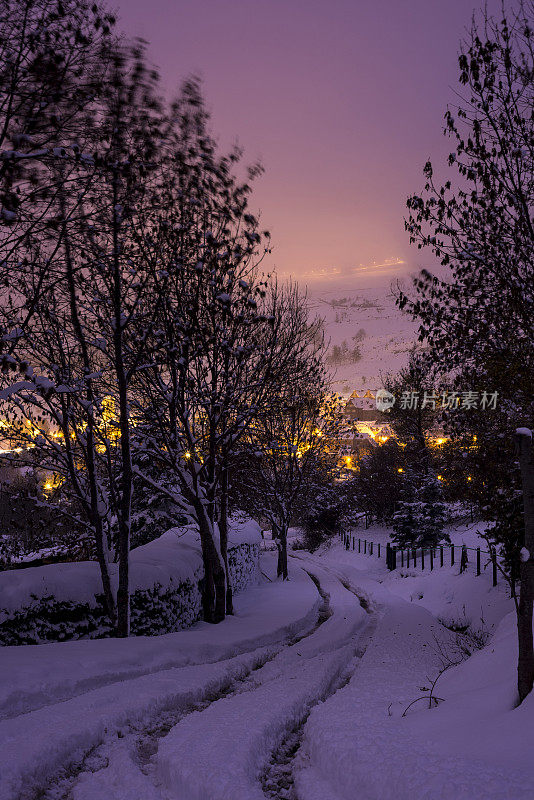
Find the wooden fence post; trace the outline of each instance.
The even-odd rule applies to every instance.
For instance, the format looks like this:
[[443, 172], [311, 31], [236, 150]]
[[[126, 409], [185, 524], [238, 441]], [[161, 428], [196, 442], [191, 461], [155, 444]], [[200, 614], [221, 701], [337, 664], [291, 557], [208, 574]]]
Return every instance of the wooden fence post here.
[[494, 548], [493, 547], [491, 551], [492, 567], [492, 577], [493, 587], [497, 586], [497, 563], [496, 552]]
[[454, 549], [454, 545], [451, 545], [451, 567], [453, 567], [455, 562], [455, 556]]
[[481, 573], [481, 556], [480, 547], [477, 547], [477, 571], [476, 573], [478, 577]]
[[424, 554], [424, 548], [421, 548], [421, 565], [423, 571], [425, 567]]
[[364, 539], [364, 554], [368, 553], [367, 552], [367, 541], [368, 540]]
[[362, 552], [361, 551], [361, 540], [362, 539], [358, 538], [358, 553]]
[[377, 551], [378, 558], [380, 558], [381, 552], [381, 547], [380, 543], [378, 543], [377, 548], [378, 553]]
[[433, 548], [431, 547], [429, 552], [430, 560], [430, 570], [433, 571], [433, 565], [434, 555]]
[[444, 554], [443, 545], [440, 545], [440, 567], [443, 567], [444, 565]]
[[371, 540], [370, 545], [370, 549], [369, 553], [372, 557], [373, 553], [373, 543]]
[[417, 566], [417, 549], [416, 547], [413, 551], [413, 556], [414, 568], [418, 567]]

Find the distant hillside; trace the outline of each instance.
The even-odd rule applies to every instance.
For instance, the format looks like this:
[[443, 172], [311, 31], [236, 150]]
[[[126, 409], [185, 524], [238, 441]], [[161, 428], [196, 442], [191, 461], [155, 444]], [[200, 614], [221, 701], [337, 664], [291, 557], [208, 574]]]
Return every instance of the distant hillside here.
[[407, 363], [408, 352], [416, 338], [416, 324], [396, 308], [389, 284], [385, 287], [379, 285], [365, 288], [344, 286], [332, 287], [326, 284], [308, 287], [308, 295], [312, 309], [325, 320], [325, 333], [330, 342], [328, 358], [328, 365], [335, 374], [335, 390], [345, 395], [350, 394], [355, 387], [362, 386], [380, 387], [383, 382], [380, 377], [390, 372], [396, 372]]

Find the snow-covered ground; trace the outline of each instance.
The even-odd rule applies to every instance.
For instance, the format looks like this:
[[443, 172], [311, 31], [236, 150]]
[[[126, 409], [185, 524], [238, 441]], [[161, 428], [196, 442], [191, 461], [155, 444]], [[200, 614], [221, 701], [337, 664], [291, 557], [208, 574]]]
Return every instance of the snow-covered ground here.
[[[0, 776], [0, 798], [33, 797], [37, 791], [61, 765], [76, 763], [105, 738], [130, 723], [138, 725], [171, 708], [178, 710], [192, 707], [206, 696], [216, 694], [272, 656], [289, 641], [310, 631], [315, 626], [320, 598], [314, 585], [305, 572], [296, 570], [290, 583], [279, 585], [272, 578], [236, 598], [236, 614], [217, 627], [201, 623], [191, 629], [157, 637], [134, 637], [128, 640], [87, 640], [35, 646], [2, 648], [0, 684], [0, 750], [2, 757]], [[268, 574], [275, 572], [274, 555], [265, 554], [263, 569]]]
[[[424, 606], [444, 625], [459, 630], [466, 627], [483, 636], [489, 636], [507, 613], [513, 612], [514, 606], [509, 594], [509, 588], [499, 572], [497, 587], [492, 587], [492, 564], [485, 552], [487, 547], [476, 531], [485, 529], [484, 523], [456, 523], [446, 529], [455, 548], [455, 565], [450, 567], [450, 549], [444, 545], [444, 568], [439, 567], [439, 554], [434, 560], [434, 570], [430, 571], [429, 555], [426, 555], [425, 569], [421, 570], [421, 561], [419, 553], [417, 567], [401, 567], [400, 554], [397, 558], [397, 570], [390, 572], [385, 567], [385, 547], [390, 538], [388, 529], [378, 525], [355, 529], [352, 533], [356, 540], [366, 540], [374, 543], [373, 556], [349, 552], [349, 561], [396, 595], [410, 602], [414, 602]], [[460, 549], [464, 543], [469, 548], [467, 570], [459, 575]], [[343, 564], [347, 562], [347, 555], [342, 550], [334, 549], [327, 557], [336, 558]], [[476, 577], [476, 546], [481, 548], [481, 575]], [[377, 543], [381, 543], [381, 559], [377, 557]]]
[[[396, 373], [407, 364], [409, 351], [416, 338], [416, 324], [396, 307], [390, 279], [377, 279], [367, 275], [348, 281], [338, 281], [334, 285], [320, 284], [312, 286], [309, 291], [310, 304], [314, 312], [324, 320], [326, 337], [330, 342], [330, 353], [334, 345], [342, 346], [345, 341], [349, 350], [353, 350], [357, 343], [362, 357], [354, 362], [331, 366], [335, 373], [335, 390], [348, 397], [354, 389], [359, 390], [363, 387], [376, 389], [383, 385], [383, 377], [389, 373]], [[352, 338], [362, 331], [355, 342]]]
[[[531, 743], [534, 732], [534, 700], [528, 699], [516, 710], [516, 665], [515, 616], [504, 587], [492, 588], [489, 576], [460, 576], [438, 571], [413, 579], [390, 574], [371, 557], [349, 552], [337, 545], [318, 559], [374, 599], [377, 626], [358, 666], [347, 685], [311, 713], [304, 730], [295, 773], [297, 797], [307, 800], [351, 800], [356, 796], [366, 800], [410, 800], [415, 797], [427, 800], [520, 799], [531, 798], [534, 779]], [[442, 615], [450, 604], [461, 610], [471, 588], [473, 606], [489, 601], [492, 609], [490, 626], [497, 629], [487, 646], [467, 660], [447, 670], [437, 681], [435, 695], [444, 701], [429, 711], [428, 700], [421, 699], [403, 716], [410, 702], [428, 696], [428, 689], [446, 662], [459, 660], [462, 639], [439, 624], [434, 614]], [[421, 592], [411, 595], [410, 581], [417, 580]]]
[[[281, 800], [487, 800], [524, 800], [533, 796], [534, 770], [530, 751], [534, 730], [533, 700], [515, 709], [515, 614], [505, 585], [492, 586], [491, 573], [458, 575], [458, 565], [432, 571], [386, 570], [383, 558], [347, 551], [338, 542], [313, 555], [300, 550], [291, 552], [291, 580], [287, 583], [274, 581], [275, 553], [264, 552], [262, 569], [271, 579], [237, 597], [237, 615], [218, 626], [198, 625], [189, 630], [152, 638], [88, 641], [2, 649], [0, 800], [261, 800], [266, 797]], [[429, 710], [428, 689], [446, 663], [459, 662], [473, 642], [471, 631], [490, 637], [486, 646], [440, 676], [434, 689], [440, 705]], [[455, 543], [473, 544], [477, 533], [471, 525], [453, 531]], [[386, 543], [388, 531], [376, 528], [357, 532], [365, 539]], [[443, 625], [455, 628], [468, 626], [467, 637]]]

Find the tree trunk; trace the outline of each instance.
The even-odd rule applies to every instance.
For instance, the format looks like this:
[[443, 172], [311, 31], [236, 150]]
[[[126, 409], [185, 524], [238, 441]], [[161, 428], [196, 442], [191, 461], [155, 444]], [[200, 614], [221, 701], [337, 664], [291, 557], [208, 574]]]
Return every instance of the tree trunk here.
[[111, 582], [107, 554], [107, 548], [105, 544], [104, 537], [105, 536], [100, 517], [98, 517], [95, 524], [95, 544], [97, 559], [99, 564], [104, 595], [105, 606], [113, 628], [116, 626], [116, 609], [115, 600], [111, 586]]
[[[94, 421], [92, 415], [89, 415], [87, 427], [87, 472], [90, 488], [90, 512], [95, 533], [95, 548], [100, 569], [106, 609], [113, 627], [117, 624], [117, 609], [111, 586], [105, 539], [105, 535], [99, 510], [99, 503], [94, 452]], [[92, 372], [85, 330], [80, 319], [80, 312], [74, 275], [75, 273], [70, 241], [66, 228], [64, 228], [64, 244], [65, 260], [71, 318], [76, 335], [76, 340], [82, 355], [83, 362], [87, 375]], [[88, 380], [86, 395], [87, 402], [94, 407], [94, 397], [92, 385]], [[65, 225], [66, 215], [66, 207], [64, 194], [62, 189], [60, 196], [61, 213]], [[68, 442], [68, 428], [64, 432], [66, 442]]]
[[204, 621], [217, 624], [225, 618], [226, 601], [226, 592], [225, 569], [214, 542], [212, 526], [202, 503], [199, 501], [194, 505], [199, 526], [204, 567], [203, 610]]
[[523, 494], [525, 536], [520, 569], [520, 599], [517, 608], [517, 620], [519, 653], [518, 660], [518, 685], [519, 701], [522, 702], [532, 689], [534, 682], [534, 653], [532, 623], [534, 594], [534, 456], [532, 446], [532, 435], [525, 430], [521, 429], [516, 434], [516, 442], [521, 470]]
[[117, 594], [117, 636], [122, 637], [128, 637], [130, 633], [130, 601], [129, 578], [129, 557], [130, 543], [129, 530], [125, 529], [124, 525], [121, 525], [122, 530], [119, 530], [119, 562], [118, 566], [119, 570], [119, 576]]
[[228, 472], [227, 468], [223, 468], [221, 479], [221, 497], [219, 519], [220, 545], [221, 553], [224, 565], [226, 578], [226, 614], [232, 615], [234, 613], [233, 608], [233, 596], [230, 578], [228, 560]]
[[283, 526], [278, 529], [278, 554], [277, 577], [282, 577], [283, 580], [288, 579], [288, 570], [287, 547], [287, 526]]
[[[123, 303], [122, 294], [123, 282], [119, 256], [120, 250], [119, 233], [120, 223], [118, 213], [115, 209], [113, 221], [113, 291], [112, 304], [114, 315], [114, 362], [118, 392], [120, 439], [122, 469], [119, 506], [117, 510], [118, 524], [118, 532], [119, 576], [117, 596], [117, 636], [126, 638], [130, 633], [130, 602], [129, 569], [131, 526], [131, 509], [133, 481], [127, 372], [124, 360], [123, 316]], [[118, 208], [118, 177], [115, 171], [113, 182], [113, 199], [114, 209]]]

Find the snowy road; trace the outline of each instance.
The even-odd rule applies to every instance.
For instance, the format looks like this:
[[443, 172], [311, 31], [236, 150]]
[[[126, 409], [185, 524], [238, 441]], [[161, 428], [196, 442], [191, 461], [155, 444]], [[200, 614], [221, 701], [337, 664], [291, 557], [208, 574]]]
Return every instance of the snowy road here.
[[[457, 634], [443, 626], [436, 615], [437, 573], [421, 578], [389, 574], [381, 563], [334, 545], [319, 554], [292, 553], [289, 582], [268, 581], [236, 598], [237, 615], [216, 626], [203, 625], [161, 637], [93, 641], [3, 649], [0, 705], [0, 800], [413, 800], [531, 800], [532, 699], [514, 710], [514, 620], [484, 649], [440, 677], [439, 693], [446, 700], [430, 712], [423, 699], [446, 658], [457, 656]], [[432, 610], [405, 596], [407, 581], [417, 581], [419, 600], [428, 594]], [[463, 603], [467, 577], [450, 574], [449, 593], [459, 588]], [[263, 566], [267, 573], [275, 571], [274, 554], [266, 553]], [[485, 592], [495, 599], [490, 580]], [[477, 588], [476, 598], [483, 600], [485, 593]], [[479, 588], [482, 577], [470, 581]]]
[[[83, 682], [74, 680], [68, 699], [61, 701], [35, 699], [33, 711], [19, 714], [14, 710], [0, 724], [0, 743], [3, 765], [0, 777], [0, 800], [67, 800], [222, 800], [262, 800], [266, 797], [292, 797], [291, 757], [298, 746], [301, 727], [313, 707], [334, 693], [350, 677], [362, 645], [362, 634], [368, 627], [369, 617], [352, 588], [331, 569], [319, 566], [303, 554], [294, 559], [293, 579], [288, 588], [273, 584], [272, 592], [290, 592], [285, 601], [310, 592], [311, 583], [299, 567], [308, 570], [322, 592], [322, 609], [317, 620], [317, 600], [314, 604], [314, 625], [301, 607], [299, 625], [290, 625], [283, 636], [266, 644], [261, 625], [255, 638], [248, 633], [251, 646], [228, 658], [210, 659], [185, 666], [167, 667], [168, 652], [163, 669], [141, 667], [114, 680], [107, 672], [97, 680], [104, 684], [84, 691]], [[152, 640], [155, 650], [160, 639], [165, 648], [165, 636]]]

